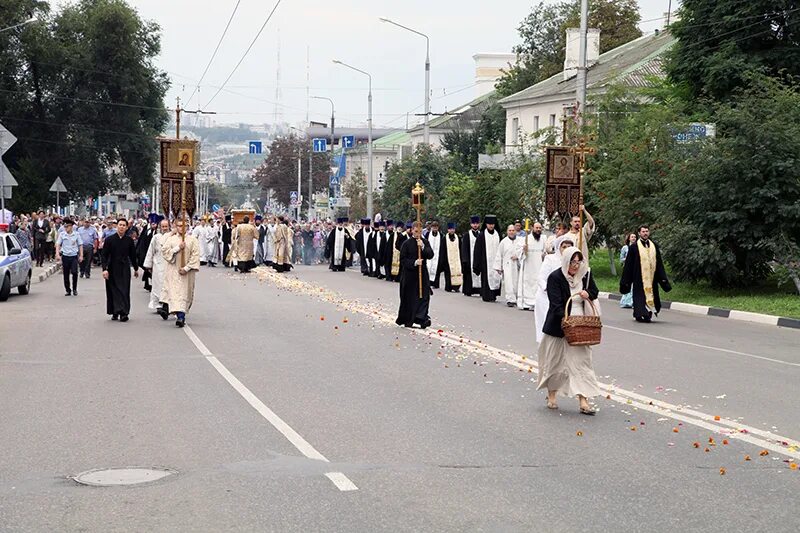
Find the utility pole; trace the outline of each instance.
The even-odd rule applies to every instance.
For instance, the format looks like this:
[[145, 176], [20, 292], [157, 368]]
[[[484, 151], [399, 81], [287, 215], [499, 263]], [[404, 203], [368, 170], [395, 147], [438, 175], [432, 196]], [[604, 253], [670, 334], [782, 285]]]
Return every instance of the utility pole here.
[[175, 113], [176, 111], [176, 138], [180, 140], [180, 119], [181, 119], [180, 115], [182, 110], [181, 111], [180, 103], [180, 99], [179, 95], [176, 99], [177, 103]]
[[296, 215], [296, 219], [299, 223], [300, 218], [301, 200], [301, 181], [302, 171], [301, 167], [302, 163], [302, 149], [299, 147], [298, 154], [297, 182], [297, 192]]
[[576, 81], [577, 83], [576, 93], [577, 107], [576, 120], [579, 130], [584, 126], [584, 115], [586, 108], [587, 74], [587, 49], [588, 17], [588, 0], [581, 0], [580, 32], [579, 51], [579, 62]]

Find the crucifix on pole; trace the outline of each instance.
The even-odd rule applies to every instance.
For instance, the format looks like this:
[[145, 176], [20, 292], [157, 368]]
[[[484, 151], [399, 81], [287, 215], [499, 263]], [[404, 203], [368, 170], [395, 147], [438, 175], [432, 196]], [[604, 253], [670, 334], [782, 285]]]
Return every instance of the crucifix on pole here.
[[[586, 169], [586, 159], [587, 155], [595, 155], [597, 152], [596, 148], [588, 145], [588, 142], [593, 139], [582, 136], [578, 138], [575, 146], [570, 147], [570, 152], [577, 158], [579, 177], [579, 205], [584, 206], [584, 176]], [[578, 248], [582, 249], [583, 230], [581, 228], [578, 239]], [[580, 225], [583, 229], [583, 210], [579, 208]]]

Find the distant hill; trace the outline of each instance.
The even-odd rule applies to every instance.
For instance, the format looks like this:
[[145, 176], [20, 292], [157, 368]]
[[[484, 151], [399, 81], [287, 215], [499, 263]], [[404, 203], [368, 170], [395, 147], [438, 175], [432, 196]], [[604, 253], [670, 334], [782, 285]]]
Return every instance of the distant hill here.
[[260, 139], [262, 135], [248, 128], [230, 127], [213, 127], [209, 128], [199, 127], [184, 127], [183, 130], [190, 131], [200, 138], [203, 143], [217, 144], [224, 143], [242, 143], [247, 141]]

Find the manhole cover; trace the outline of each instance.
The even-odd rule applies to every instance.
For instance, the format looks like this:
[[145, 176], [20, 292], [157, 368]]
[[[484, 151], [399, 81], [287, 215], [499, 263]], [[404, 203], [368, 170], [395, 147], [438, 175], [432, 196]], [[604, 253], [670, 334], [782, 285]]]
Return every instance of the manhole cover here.
[[178, 473], [177, 471], [171, 469], [160, 467], [128, 467], [124, 468], [98, 469], [87, 471], [74, 476], [73, 479], [80, 484], [94, 486], [120, 486], [141, 484], [154, 482]]

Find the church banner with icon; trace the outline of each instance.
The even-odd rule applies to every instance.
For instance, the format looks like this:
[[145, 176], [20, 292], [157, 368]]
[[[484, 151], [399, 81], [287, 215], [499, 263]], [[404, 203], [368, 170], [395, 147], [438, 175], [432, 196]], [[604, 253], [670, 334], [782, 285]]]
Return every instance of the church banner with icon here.
[[576, 214], [579, 210], [580, 198], [580, 174], [576, 158], [569, 147], [563, 146], [546, 147], [546, 185], [545, 208], [548, 217], [553, 217], [556, 212], [563, 217], [568, 213]]
[[160, 139], [161, 155], [160, 159], [161, 169], [160, 181], [161, 185], [161, 209], [167, 217], [171, 215], [178, 217], [183, 209], [191, 218], [196, 210], [195, 201], [194, 177], [198, 161], [198, 152], [199, 142], [192, 140]]

